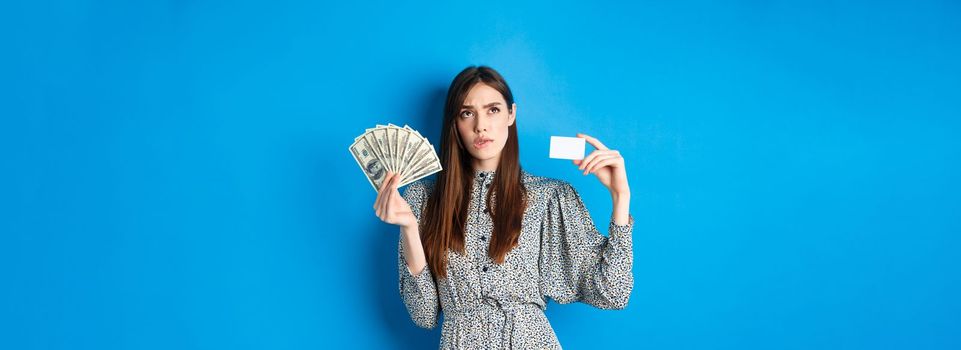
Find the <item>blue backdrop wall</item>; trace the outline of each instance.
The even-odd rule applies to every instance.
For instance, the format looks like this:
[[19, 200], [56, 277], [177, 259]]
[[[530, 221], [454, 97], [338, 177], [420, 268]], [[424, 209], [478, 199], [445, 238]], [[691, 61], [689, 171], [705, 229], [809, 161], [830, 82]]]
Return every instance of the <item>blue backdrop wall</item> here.
[[488, 64], [503, 72], [517, 95], [522, 164], [531, 173], [569, 180], [581, 192], [596, 221], [605, 223], [612, 207], [605, 189], [592, 177], [583, 177], [566, 161], [547, 159], [549, 136], [588, 132], [625, 154], [633, 195], [636, 287], [626, 311], [601, 311], [582, 304], [548, 306], [548, 316], [565, 348], [631, 347], [653, 349], [961, 349], [961, 187], [961, 44], [961, 8], [956, 1], [767, 1], [639, 3], [493, 2], [399, 3], [395, 2], [113, 1], [16, 1], [0, 6], [0, 349], [295, 349], [347, 346], [359, 348], [435, 348], [440, 332], [419, 329], [409, 319], [397, 293], [396, 229], [379, 221], [370, 208], [375, 196], [346, 149], [355, 136], [377, 123], [409, 124], [437, 142], [442, 99], [453, 75], [469, 64]]

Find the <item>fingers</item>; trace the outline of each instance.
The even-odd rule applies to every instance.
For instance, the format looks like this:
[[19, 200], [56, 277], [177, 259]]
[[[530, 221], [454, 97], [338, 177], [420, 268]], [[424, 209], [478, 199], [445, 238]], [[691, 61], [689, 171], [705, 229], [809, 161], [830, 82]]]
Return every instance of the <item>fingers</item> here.
[[576, 161], [576, 164], [579, 165], [578, 169], [583, 170], [585, 165], [594, 157], [596, 156], [597, 151], [595, 150], [582, 159]]
[[394, 196], [395, 191], [389, 189], [387, 195], [386, 193], [386, 198], [383, 202], [381, 211], [384, 216], [382, 219], [386, 222], [391, 223], [388, 221], [391, 217], [391, 212], [392, 208], [391, 206], [392, 200]]
[[385, 189], [389, 184], [390, 180], [396, 175], [392, 172], [387, 172], [387, 174], [380, 187], [378, 191], [378, 193], [379, 193]]
[[384, 178], [384, 182], [380, 186], [380, 201], [377, 202], [377, 215], [382, 221], [387, 214], [387, 201], [390, 197], [390, 183], [394, 177], [393, 173]]
[[607, 150], [609, 149], [605, 145], [595, 138], [588, 135], [582, 133], [578, 133], [577, 136], [583, 138], [589, 143], [597, 149], [600, 150]]
[[399, 174], [392, 179], [391, 184], [390, 186], [393, 192], [396, 192], [398, 188], [399, 184], [400, 180], [401, 182], [401, 177]]
[[391, 174], [389, 171], [381, 184], [378, 188], [378, 192], [373, 209], [377, 209], [381, 200], [382, 200], [384, 191], [383, 190], [386, 184], [388, 179], [390, 178]]
[[618, 156], [611, 156], [598, 162], [593, 165], [587, 170], [589, 173], [593, 173], [598, 170], [604, 167], [614, 165], [621, 161], [622, 158]]
[[385, 191], [384, 198], [380, 204], [381, 206], [380, 211], [383, 216], [385, 216], [381, 219], [386, 219], [390, 217], [390, 209], [391, 199], [395, 192], [394, 182], [397, 180], [397, 175], [392, 173], [390, 178], [385, 180], [384, 185], [386, 186]]
[[389, 223], [393, 223], [394, 211], [397, 210], [394, 203], [399, 196], [397, 189], [398, 182], [400, 181], [400, 177], [395, 174], [391, 174], [389, 178], [385, 178], [384, 185], [386, 187], [381, 199], [378, 203], [377, 213], [379, 218], [383, 221]]
[[385, 189], [389, 184], [394, 175], [392, 172], [388, 172], [381, 185], [378, 191], [378, 195], [375, 201], [373, 208], [376, 212], [378, 217], [381, 217], [381, 212], [382, 204], [385, 198]]
[[583, 174], [585, 175], [592, 172], [596, 167], [597, 164], [605, 160], [617, 156], [612, 154], [608, 154], [604, 153], [606, 154], [601, 154], [593, 158], [589, 163], [582, 165], [584, 171]]
[[583, 159], [579, 161], [579, 169], [582, 170], [586, 169], [586, 168], [594, 159], [603, 155], [604, 155], [610, 151], [602, 150], [596, 150], [592, 152], [589, 155]]

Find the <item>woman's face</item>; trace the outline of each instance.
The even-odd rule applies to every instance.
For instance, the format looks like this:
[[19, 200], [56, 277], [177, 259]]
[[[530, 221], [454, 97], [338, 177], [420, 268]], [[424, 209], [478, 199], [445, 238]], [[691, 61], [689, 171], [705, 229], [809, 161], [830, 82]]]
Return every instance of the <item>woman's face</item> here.
[[499, 91], [483, 83], [477, 83], [470, 89], [456, 118], [456, 123], [462, 143], [473, 157], [474, 170], [495, 170], [499, 162], [500, 154], [506, 143], [508, 136], [508, 127], [514, 124], [516, 112], [516, 104], [508, 107], [504, 98]]

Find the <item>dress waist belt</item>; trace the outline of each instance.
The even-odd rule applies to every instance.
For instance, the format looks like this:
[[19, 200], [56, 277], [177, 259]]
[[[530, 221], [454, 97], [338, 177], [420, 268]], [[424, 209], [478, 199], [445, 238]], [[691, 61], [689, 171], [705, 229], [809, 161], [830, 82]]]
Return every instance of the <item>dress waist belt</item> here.
[[512, 335], [516, 314], [524, 310], [533, 307], [540, 309], [541, 305], [535, 302], [523, 302], [499, 300], [491, 297], [483, 297], [480, 301], [480, 303], [462, 306], [448, 313], [445, 309], [445, 317], [452, 316], [452, 319], [457, 319], [473, 313], [481, 308], [488, 307], [498, 311], [505, 316], [504, 326], [500, 335], [503, 349], [511, 349], [513, 346], [513, 339]]

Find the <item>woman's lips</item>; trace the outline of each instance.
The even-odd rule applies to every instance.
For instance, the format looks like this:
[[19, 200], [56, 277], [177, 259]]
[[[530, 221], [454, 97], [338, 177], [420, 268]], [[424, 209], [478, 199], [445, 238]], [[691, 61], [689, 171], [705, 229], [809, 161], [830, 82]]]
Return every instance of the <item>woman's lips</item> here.
[[477, 141], [473, 144], [475, 148], [480, 149], [484, 148], [492, 142], [492, 140], [486, 139], [484, 140], [479, 140]]

